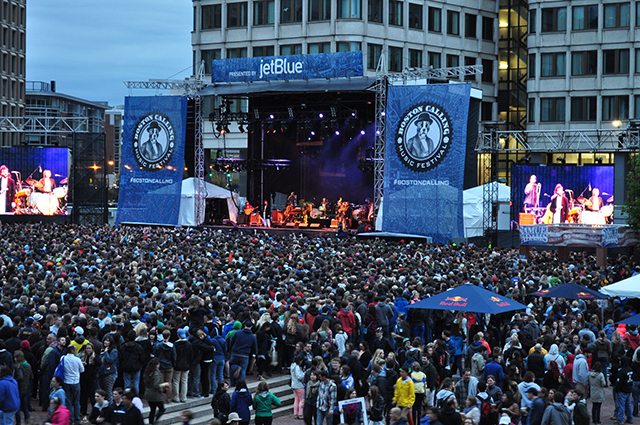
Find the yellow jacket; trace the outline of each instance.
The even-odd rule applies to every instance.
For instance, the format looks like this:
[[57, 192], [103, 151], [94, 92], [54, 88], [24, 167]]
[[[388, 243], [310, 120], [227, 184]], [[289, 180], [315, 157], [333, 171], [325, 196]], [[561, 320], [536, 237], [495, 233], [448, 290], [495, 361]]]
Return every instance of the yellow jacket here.
[[410, 376], [404, 381], [400, 377], [396, 383], [393, 400], [394, 403], [401, 407], [412, 407], [415, 401], [415, 393], [414, 384]]

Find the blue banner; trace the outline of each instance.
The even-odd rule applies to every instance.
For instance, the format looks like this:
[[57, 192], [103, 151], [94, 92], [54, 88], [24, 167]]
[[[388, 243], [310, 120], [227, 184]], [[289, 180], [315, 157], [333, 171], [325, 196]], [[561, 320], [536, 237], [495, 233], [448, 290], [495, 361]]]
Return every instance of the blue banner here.
[[179, 96], [150, 96], [148, 97], [125, 97], [125, 105], [119, 198], [116, 224], [127, 223], [174, 225], [178, 224], [184, 160], [187, 98]]
[[434, 84], [423, 86], [389, 86], [387, 99], [383, 217], [382, 230], [388, 232], [417, 234], [432, 237], [434, 241], [444, 243], [464, 235], [463, 214], [463, 187], [468, 114], [471, 84]]
[[267, 81], [302, 80], [332, 78], [361, 77], [363, 73], [363, 58], [362, 51], [347, 52], [261, 57], [255, 57], [213, 60], [212, 65], [212, 83], [218, 83]]

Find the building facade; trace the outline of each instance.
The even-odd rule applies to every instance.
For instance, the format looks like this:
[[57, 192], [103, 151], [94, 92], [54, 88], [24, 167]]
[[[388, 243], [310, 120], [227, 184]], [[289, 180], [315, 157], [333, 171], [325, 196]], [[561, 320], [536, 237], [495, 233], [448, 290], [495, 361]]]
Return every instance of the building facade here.
[[105, 119], [104, 124], [106, 151], [107, 167], [106, 172], [107, 176], [119, 174], [120, 166], [122, 143], [122, 128], [124, 112], [124, 109], [115, 108], [105, 111]]

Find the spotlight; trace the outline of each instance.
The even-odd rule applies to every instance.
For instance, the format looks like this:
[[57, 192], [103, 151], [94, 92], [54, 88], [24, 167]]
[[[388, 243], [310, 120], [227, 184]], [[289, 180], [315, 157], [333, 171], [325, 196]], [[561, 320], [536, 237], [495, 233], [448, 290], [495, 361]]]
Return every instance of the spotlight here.
[[321, 119], [325, 118], [324, 117], [323, 113], [321, 113], [317, 116]]
[[311, 136], [315, 136], [316, 135], [315, 131], [311, 131], [310, 134]]
[[272, 113], [269, 117], [269, 119], [273, 120], [274, 119], [274, 115]]
[[385, 111], [382, 111], [381, 114], [382, 117], [385, 117], [386, 115]]
[[365, 130], [361, 130], [360, 133], [361, 135], [365, 135], [366, 134]]
[[339, 136], [340, 135], [340, 131], [338, 130], [336, 130], [335, 133], [336, 136]]

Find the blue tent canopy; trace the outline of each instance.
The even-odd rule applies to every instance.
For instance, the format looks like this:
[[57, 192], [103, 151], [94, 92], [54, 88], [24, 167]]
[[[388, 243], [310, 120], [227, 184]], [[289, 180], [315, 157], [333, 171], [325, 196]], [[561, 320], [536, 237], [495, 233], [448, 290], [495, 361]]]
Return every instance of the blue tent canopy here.
[[499, 295], [483, 288], [469, 284], [466, 284], [443, 292], [408, 306], [410, 308], [430, 309], [439, 310], [455, 310], [480, 313], [496, 314], [516, 310], [526, 309], [525, 305]]
[[599, 292], [571, 282], [556, 286], [552, 288], [535, 292], [533, 295], [549, 298], [562, 298], [575, 300], [578, 299], [588, 300], [593, 299], [606, 299], [610, 297]]

